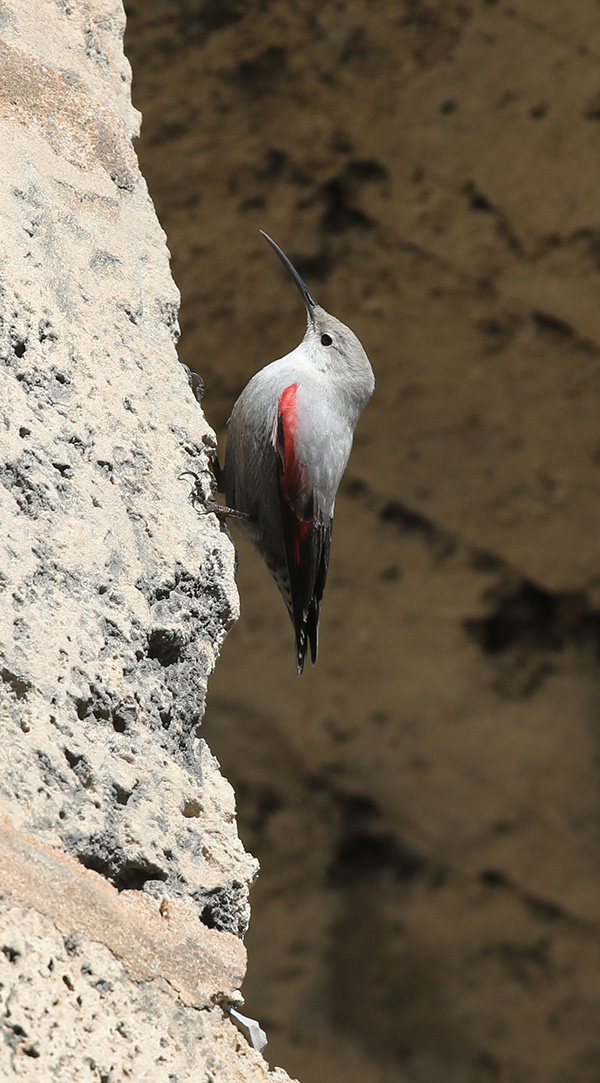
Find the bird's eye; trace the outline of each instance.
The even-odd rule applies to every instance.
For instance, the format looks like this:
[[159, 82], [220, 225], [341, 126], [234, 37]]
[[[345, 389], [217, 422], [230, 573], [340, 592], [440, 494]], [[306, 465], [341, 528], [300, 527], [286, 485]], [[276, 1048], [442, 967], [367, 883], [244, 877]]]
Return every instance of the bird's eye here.
[[328, 346], [332, 345], [333, 341], [332, 337], [326, 333], [321, 336], [321, 345]]

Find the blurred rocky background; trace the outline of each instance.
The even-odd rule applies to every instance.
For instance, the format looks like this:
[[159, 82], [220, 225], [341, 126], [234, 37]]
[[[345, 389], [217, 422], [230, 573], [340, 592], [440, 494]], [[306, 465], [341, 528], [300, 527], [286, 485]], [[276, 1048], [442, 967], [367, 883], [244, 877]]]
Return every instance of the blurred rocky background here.
[[205, 734], [237, 792], [242, 837], [263, 866], [252, 896], [246, 1007], [269, 1031], [268, 1056], [307, 1083], [593, 1083], [600, 1079], [600, 878], [599, 793], [600, 671], [600, 8], [596, 0], [243, 0], [128, 0], [127, 52], [134, 69], [134, 101], [145, 117], [138, 153], [172, 253], [173, 275], [183, 294], [181, 357], [205, 379], [205, 413], [222, 435], [233, 400], [256, 369], [296, 345], [305, 325], [300, 299], [258, 231], [263, 227], [287, 250], [320, 302], [356, 330], [372, 360], [378, 388], [364, 415], [339, 499], [318, 666], [299, 680], [295, 673], [292, 629], [276, 588], [254, 552], [240, 544], [241, 619], [229, 636], [210, 686]]

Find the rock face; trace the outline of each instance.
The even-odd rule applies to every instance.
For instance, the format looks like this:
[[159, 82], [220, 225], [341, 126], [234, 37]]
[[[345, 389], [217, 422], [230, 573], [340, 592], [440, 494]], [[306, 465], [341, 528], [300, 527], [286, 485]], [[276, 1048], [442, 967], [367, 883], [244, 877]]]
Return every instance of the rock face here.
[[207, 683], [224, 636], [238, 612], [233, 546], [212, 515], [202, 518], [189, 502], [190, 469], [206, 482], [212, 436], [176, 356], [178, 293], [171, 279], [164, 239], [131, 147], [140, 122], [130, 100], [130, 70], [121, 50], [125, 16], [118, 0], [32, 3], [8, 0], [0, 5], [1, 256], [0, 341], [2, 464], [0, 468], [0, 707], [2, 726], [0, 786], [1, 882], [0, 924], [1, 1078], [198, 1080], [210, 1068], [214, 1080], [264, 1080], [270, 1072], [218, 1005], [238, 996], [246, 959], [240, 936], [249, 924], [248, 889], [258, 867], [237, 838], [233, 792], [197, 731], [203, 715]]
[[182, 357], [205, 377], [207, 415], [219, 430], [250, 375], [300, 341], [304, 318], [298, 296], [257, 231], [263, 227], [291, 254], [318, 301], [357, 331], [373, 363], [378, 387], [362, 419], [337, 510], [318, 665], [298, 681], [294, 671], [291, 627], [274, 585], [253, 553], [240, 545], [241, 614], [213, 677], [204, 732], [236, 788], [244, 840], [261, 861], [248, 944], [247, 1010], [267, 1026], [270, 1053], [306, 1083], [497, 1083], [596, 1083], [600, 1061], [599, 788], [600, 454], [599, 10], [596, 0], [362, 0], [187, 1], [127, 0], [135, 101], [145, 112], [139, 154], [173, 252], [176, 279], [182, 290]]

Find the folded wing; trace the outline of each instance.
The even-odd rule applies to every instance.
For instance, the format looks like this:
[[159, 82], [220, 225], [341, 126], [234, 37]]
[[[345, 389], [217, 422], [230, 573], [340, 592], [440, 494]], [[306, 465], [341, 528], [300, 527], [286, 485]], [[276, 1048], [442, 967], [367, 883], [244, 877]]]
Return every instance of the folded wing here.
[[297, 398], [298, 384], [290, 384], [280, 396], [274, 442], [277, 459], [278, 490], [284, 536], [286, 559], [291, 591], [292, 618], [296, 637], [298, 673], [303, 671], [309, 644], [312, 662], [316, 661], [318, 650], [318, 629], [321, 603], [328, 570], [331, 541], [332, 519], [328, 516], [324, 519], [307, 467], [300, 457], [297, 438], [298, 430]]

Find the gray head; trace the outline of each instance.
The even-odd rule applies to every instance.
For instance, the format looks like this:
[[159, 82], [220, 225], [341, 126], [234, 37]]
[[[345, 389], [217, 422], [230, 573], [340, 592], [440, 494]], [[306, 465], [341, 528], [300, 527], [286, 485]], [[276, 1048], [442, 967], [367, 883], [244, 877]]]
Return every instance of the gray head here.
[[289, 259], [272, 238], [261, 230], [262, 234], [280, 258], [300, 292], [307, 310], [307, 328], [303, 342], [308, 357], [317, 368], [352, 385], [352, 390], [359, 401], [361, 410], [374, 390], [374, 376], [364, 348], [352, 330], [318, 305], [302, 278]]

